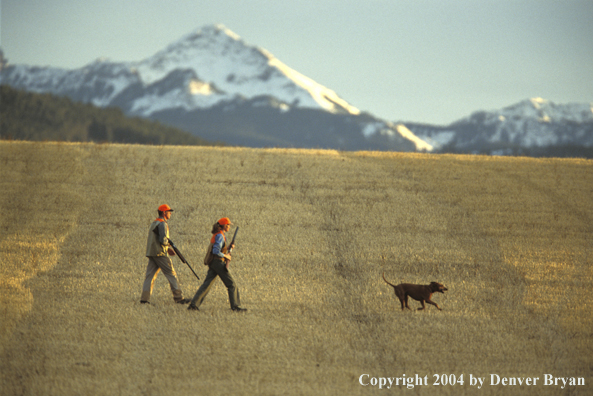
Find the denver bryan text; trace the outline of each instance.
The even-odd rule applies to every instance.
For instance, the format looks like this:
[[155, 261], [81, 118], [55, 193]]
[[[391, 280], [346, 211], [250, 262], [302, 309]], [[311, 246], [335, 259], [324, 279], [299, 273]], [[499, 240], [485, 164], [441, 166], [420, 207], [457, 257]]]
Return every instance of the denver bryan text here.
[[[490, 385], [514, 386], [519, 385], [536, 386], [540, 380], [540, 377], [502, 377], [496, 374], [490, 374]], [[551, 374], [545, 374], [544, 376], [542, 385], [547, 386], [557, 386], [563, 389], [568, 386], [585, 386], [585, 377], [556, 377]]]

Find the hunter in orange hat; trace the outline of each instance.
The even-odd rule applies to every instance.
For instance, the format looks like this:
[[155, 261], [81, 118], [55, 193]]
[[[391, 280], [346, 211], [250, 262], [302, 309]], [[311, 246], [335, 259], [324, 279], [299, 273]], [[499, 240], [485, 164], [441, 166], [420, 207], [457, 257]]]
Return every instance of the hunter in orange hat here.
[[173, 267], [172, 262], [168, 255], [175, 255], [169, 244], [169, 227], [167, 222], [171, 217], [173, 210], [167, 204], [158, 206], [158, 213], [159, 217], [153, 221], [149, 228], [147, 243], [146, 254], [148, 261], [145, 278], [143, 285], [141, 297], [141, 303], [149, 305], [154, 283], [159, 272], [162, 271], [168, 281], [176, 303], [186, 304], [190, 300], [182, 298], [182, 293], [176, 273]]
[[228, 292], [230, 307], [234, 312], [243, 312], [247, 310], [240, 306], [240, 300], [239, 291], [233, 278], [227, 266], [231, 260], [231, 256], [229, 252], [234, 246], [234, 243], [227, 247], [225, 232], [229, 231], [232, 224], [229, 218], [225, 217], [219, 220], [214, 224], [211, 232], [213, 235], [210, 242], [204, 264], [209, 266], [206, 278], [192, 299], [188, 308], [190, 310], [199, 310], [199, 307], [208, 293], [214, 281], [218, 275], [226, 287]]

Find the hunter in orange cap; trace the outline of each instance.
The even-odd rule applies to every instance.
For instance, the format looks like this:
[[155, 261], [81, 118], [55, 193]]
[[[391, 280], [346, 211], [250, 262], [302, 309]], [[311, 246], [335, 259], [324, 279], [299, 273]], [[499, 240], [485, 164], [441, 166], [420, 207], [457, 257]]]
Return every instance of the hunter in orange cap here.
[[173, 208], [172, 210], [169, 205], [165, 204], [161, 205], [160, 205], [158, 209], [159, 215], [161, 211], [162, 212], [169, 212], [167, 211], [173, 212]]
[[219, 219], [217, 223], [222, 226], [228, 225], [232, 225], [232, 224], [229, 218], [226, 217]]
[[144, 280], [140, 302], [149, 305], [154, 283], [159, 272], [162, 271], [170, 285], [174, 300], [177, 303], [185, 304], [189, 302], [189, 299], [183, 299], [182, 292], [172, 262], [168, 255], [174, 255], [174, 251], [170, 248], [169, 239], [169, 227], [167, 222], [171, 217], [173, 211], [168, 204], [163, 204], [158, 207], [158, 213], [159, 217], [153, 221], [149, 228], [146, 252], [146, 256], [149, 259]]
[[239, 290], [227, 266], [231, 260], [230, 249], [234, 248], [234, 243], [227, 247], [225, 232], [229, 231], [232, 224], [229, 218], [225, 217], [219, 220], [214, 224], [211, 232], [213, 235], [210, 242], [204, 264], [209, 267], [206, 277], [203, 283], [197, 291], [190, 303], [188, 310], [199, 310], [199, 307], [208, 293], [214, 280], [219, 276], [224, 284], [227, 288], [230, 306], [231, 310], [237, 312], [244, 312], [247, 310], [241, 307], [240, 302]]

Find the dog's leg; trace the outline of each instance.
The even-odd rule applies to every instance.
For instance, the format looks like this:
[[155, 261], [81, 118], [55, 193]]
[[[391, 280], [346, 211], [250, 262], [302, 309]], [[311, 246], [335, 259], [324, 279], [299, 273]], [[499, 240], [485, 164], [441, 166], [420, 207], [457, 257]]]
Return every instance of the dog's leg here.
[[408, 304], [408, 296], [406, 293], [405, 298], [405, 307], [410, 310], [411, 310], [411, 309]]
[[394, 286], [394, 291], [396, 296], [400, 301], [402, 309], [402, 312], [404, 309], [406, 305], [407, 307], [407, 297], [406, 293], [403, 290], [402, 291], [400, 286]]
[[405, 307], [404, 306], [404, 299], [400, 298], [399, 297], [398, 295], [399, 301], [400, 299], [401, 307], [402, 311], [403, 311]]
[[424, 310], [425, 308], [425, 304], [424, 300], [420, 300], [420, 302], [422, 306], [421, 308], [418, 308], [418, 310]]
[[437, 304], [437, 303], [434, 302], [430, 300], [426, 300], [426, 302], [430, 304], [435, 306], [437, 309], [442, 310]]

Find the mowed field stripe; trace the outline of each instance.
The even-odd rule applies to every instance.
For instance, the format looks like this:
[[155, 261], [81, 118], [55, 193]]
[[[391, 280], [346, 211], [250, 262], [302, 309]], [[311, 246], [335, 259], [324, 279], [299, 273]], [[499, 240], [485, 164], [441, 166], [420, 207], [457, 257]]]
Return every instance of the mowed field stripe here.
[[4, 348], [7, 344], [16, 323], [29, 313], [34, 302], [28, 282], [43, 272], [51, 270], [57, 263], [60, 257], [63, 242], [76, 226], [78, 218], [86, 205], [84, 194], [79, 187], [84, 173], [82, 164], [83, 152], [72, 146], [59, 144], [23, 143], [16, 144], [0, 144], [0, 160], [2, 164], [0, 175], [0, 200], [5, 212], [0, 218], [0, 289], [0, 302], [2, 321], [0, 329], [0, 348]]

